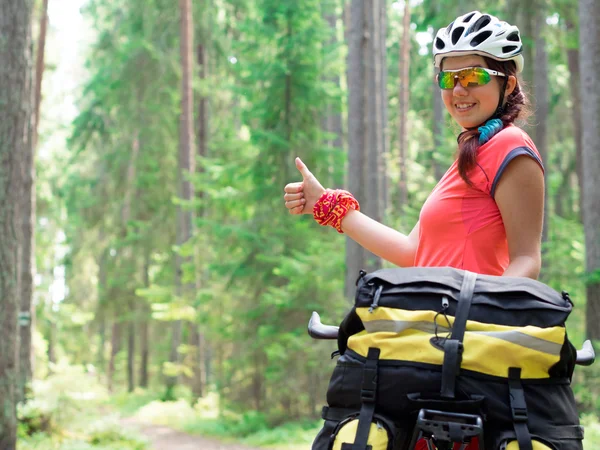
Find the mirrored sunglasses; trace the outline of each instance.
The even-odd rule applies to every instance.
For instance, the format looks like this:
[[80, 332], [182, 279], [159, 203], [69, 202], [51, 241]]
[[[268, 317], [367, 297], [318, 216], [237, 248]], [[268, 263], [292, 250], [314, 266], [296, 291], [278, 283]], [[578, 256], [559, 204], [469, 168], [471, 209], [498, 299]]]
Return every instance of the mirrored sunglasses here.
[[454, 89], [458, 81], [464, 88], [486, 85], [491, 81], [491, 76], [499, 76], [506, 77], [506, 74], [501, 72], [481, 67], [471, 67], [462, 69], [454, 70], [440, 71], [437, 76], [438, 85], [442, 89]]

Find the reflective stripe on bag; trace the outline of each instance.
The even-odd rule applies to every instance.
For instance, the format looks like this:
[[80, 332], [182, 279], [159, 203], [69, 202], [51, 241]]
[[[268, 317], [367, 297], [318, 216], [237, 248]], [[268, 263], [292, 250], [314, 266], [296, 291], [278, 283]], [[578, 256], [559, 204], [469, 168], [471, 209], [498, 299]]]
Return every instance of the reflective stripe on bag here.
[[[371, 423], [368, 440], [368, 445], [371, 446], [372, 450], [388, 450], [390, 440], [389, 431], [379, 422]], [[352, 419], [341, 426], [336, 435], [333, 445], [332, 450], [341, 450], [343, 443], [354, 444], [358, 426], [358, 419]]]
[[[550, 377], [549, 371], [561, 359], [561, 350], [566, 338], [565, 328], [560, 326], [545, 328], [532, 326], [518, 327], [483, 323], [469, 320], [466, 326], [461, 368], [494, 376], [505, 377], [509, 367], [522, 367], [521, 379], [541, 379]], [[438, 365], [443, 363], [444, 353], [432, 345], [431, 340], [436, 329], [439, 337], [445, 337], [450, 331], [454, 318], [448, 315], [449, 324], [443, 316], [436, 317], [436, 311], [413, 311], [384, 307], [380, 307], [370, 313], [367, 308], [355, 308], [358, 315], [364, 324], [365, 330], [348, 338], [348, 348], [365, 357], [368, 348], [376, 347], [381, 349], [380, 359], [406, 361]]]

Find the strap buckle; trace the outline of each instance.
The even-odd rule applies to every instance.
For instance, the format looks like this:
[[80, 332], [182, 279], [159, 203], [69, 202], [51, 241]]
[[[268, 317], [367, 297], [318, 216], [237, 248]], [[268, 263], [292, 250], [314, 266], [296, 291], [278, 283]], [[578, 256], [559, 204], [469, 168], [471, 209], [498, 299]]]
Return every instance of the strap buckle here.
[[365, 367], [363, 370], [363, 379], [361, 389], [361, 399], [363, 402], [370, 403], [375, 402], [376, 397], [377, 379], [377, 368], [371, 368]]
[[527, 422], [528, 418], [528, 414], [525, 399], [524, 392], [522, 388], [517, 388], [513, 387], [509, 389], [510, 395], [510, 401], [512, 417], [514, 422], [517, 423]]

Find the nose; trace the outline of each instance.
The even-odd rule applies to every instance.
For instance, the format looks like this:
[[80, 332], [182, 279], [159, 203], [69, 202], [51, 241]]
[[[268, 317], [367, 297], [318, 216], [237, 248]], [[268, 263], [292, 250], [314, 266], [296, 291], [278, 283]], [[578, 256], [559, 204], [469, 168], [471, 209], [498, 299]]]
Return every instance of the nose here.
[[468, 92], [466, 88], [464, 88], [458, 80], [459, 79], [455, 79], [455, 85], [453, 90], [453, 94], [456, 96], [463, 96], [468, 95]]

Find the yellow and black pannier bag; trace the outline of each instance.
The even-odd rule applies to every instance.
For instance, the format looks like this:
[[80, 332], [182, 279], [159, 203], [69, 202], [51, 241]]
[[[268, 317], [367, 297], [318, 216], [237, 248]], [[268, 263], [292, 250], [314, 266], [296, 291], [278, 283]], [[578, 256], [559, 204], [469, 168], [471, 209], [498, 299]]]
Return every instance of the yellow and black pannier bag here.
[[568, 340], [565, 323], [573, 307], [567, 293], [560, 294], [543, 283], [527, 278], [488, 276], [451, 268], [401, 268], [380, 270], [369, 274], [362, 272], [357, 282], [355, 304], [340, 326], [338, 341], [339, 358], [330, 380], [323, 416], [325, 423], [311, 447], [316, 450], [407, 450], [419, 410], [428, 409], [478, 415], [483, 419], [485, 450], [499, 450], [504, 447], [526, 450], [545, 447], [554, 450], [582, 450], [583, 434], [570, 384], [576, 360], [576, 350]]

